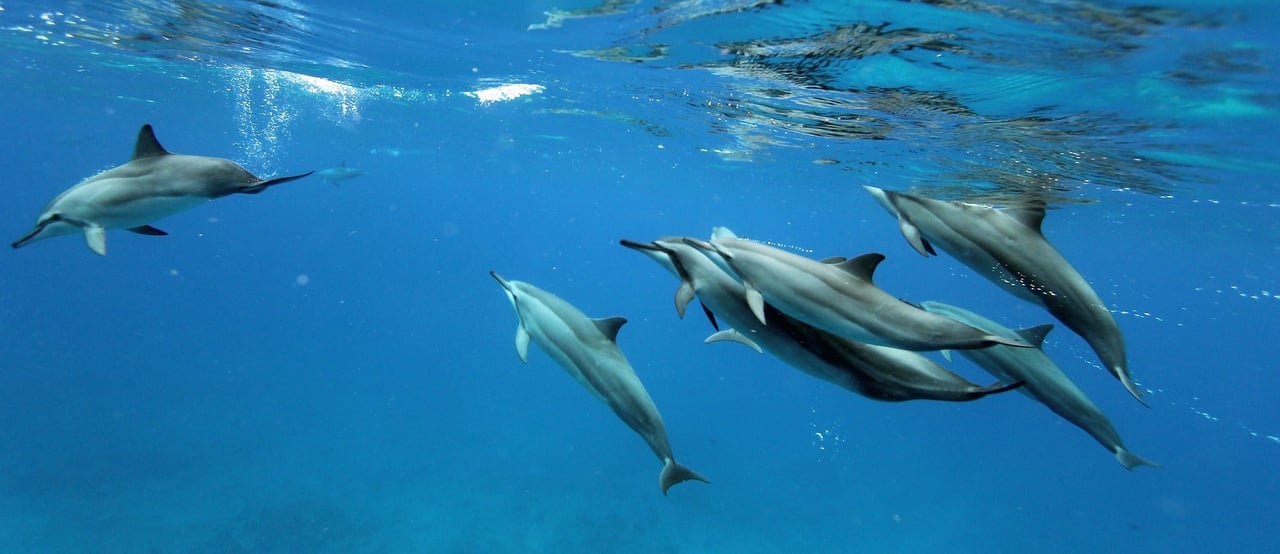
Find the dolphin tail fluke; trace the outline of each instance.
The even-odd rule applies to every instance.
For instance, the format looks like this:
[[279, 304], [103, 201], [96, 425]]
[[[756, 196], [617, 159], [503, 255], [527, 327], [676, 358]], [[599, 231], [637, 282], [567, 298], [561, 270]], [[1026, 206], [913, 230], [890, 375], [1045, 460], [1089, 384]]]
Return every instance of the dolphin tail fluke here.
[[1115, 370], [1117, 377], [1128, 392], [1145, 407], [1150, 408], [1150, 405], [1142, 398], [1142, 393], [1137, 384], [1133, 381], [1132, 377], [1128, 375], [1127, 371]]
[[309, 171], [303, 174], [281, 177], [259, 181], [246, 185], [237, 192], [247, 194], [256, 194], [272, 186], [299, 179], [312, 175], [315, 171]]
[[1142, 466], [1157, 467], [1161, 467], [1160, 464], [1147, 460], [1128, 451], [1122, 447], [1115, 447], [1115, 454], [1117, 461], [1128, 470], [1132, 470], [1136, 467]]
[[660, 474], [660, 487], [663, 494], [666, 495], [669, 488], [684, 481], [695, 480], [710, 484], [710, 481], [698, 473], [687, 467], [677, 463], [672, 459], [667, 459]]

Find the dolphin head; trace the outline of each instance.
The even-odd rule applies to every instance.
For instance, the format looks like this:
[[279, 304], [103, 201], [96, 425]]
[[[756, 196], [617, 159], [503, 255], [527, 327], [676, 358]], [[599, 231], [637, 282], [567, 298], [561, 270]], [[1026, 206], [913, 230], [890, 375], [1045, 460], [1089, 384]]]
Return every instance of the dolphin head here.
[[672, 252], [657, 241], [645, 243], [623, 239], [619, 242], [623, 246], [635, 250], [644, 254], [664, 268], [678, 277], [681, 273], [676, 264], [675, 257]]
[[514, 308], [519, 309], [517, 302], [518, 291], [516, 282], [507, 280], [494, 271], [490, 271], [490, 275], [499, 283], [508, 297]]
[[868, 191], [876, 201], [880, 204], [891, 214], [896, 217], [900, 217], [899, 211], [893, 201], [893, 193], [874, 186], [864, 185], [864, 189]]
[[75, 234], [81, 232], [81, 226], [63, 217], [62, 213], [56, 209], [56, 205], [51, 205], [41, 213], [32, 231], [12, 243], [12, 248], [20, 248], [37, 241], [60, 236]]

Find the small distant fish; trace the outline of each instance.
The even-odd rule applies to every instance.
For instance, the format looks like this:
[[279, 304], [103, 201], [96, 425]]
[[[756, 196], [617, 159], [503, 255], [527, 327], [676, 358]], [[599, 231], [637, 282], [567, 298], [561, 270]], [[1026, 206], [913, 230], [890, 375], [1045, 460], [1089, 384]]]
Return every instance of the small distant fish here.
[[323, 182], [337, 186], [340, 182], [352, 179], [363, 175], [365, 172], [361, 169], [348, 166], [344, 160], [340, 166], [319, 170], [316, 174]]
[[838, 160], [827, 158], [817, 158], [819, 159], [814, 159], [812, 163], [818, 165], [836, 165], [840, 163]]

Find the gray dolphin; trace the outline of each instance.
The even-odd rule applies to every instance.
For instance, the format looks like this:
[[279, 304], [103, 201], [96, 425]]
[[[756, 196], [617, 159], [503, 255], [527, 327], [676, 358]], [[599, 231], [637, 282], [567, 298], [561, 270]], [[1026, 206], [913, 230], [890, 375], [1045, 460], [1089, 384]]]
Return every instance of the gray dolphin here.
[[1129, 452], [1111, 422], [1100, 410], [1043, 351], [1042, 346], [1046, 334], [1053, 328], [1050, 324], [1022, 330], [1011, 330], [973, 312], [938, 302], [926, 301], [921, 306], [928, 311], [949, 317], [995, 334], [1012, 337], [1017, 336], [1035, 345], [1034, 349], [1015, 349], [1000, 347], [960, 351], [962, 355], [1000, 379], [1024, 381], [1022, 391], [1038, 401], [1060, 416], [1083, 430], [1115, 455], [1118, 462], [1128, 470], [1143, 465], [1159, 467], [1158, 465]]
[[236, 193], [256, 194], [271, 186], [305, 177], [312, 173], [262, 180], [232, 161], [220, 158], [174, 154], [165, 150], [156, 139], [150, 124], [142, 126], [130, 161], [89, 178], [59, 194], [42, 211], [33, 230], [11, 244], [14, 249], [43, 239], [82, 232], [90, 249], [100, 255], [106, 255], [106, 229], [125, 229], [145, 235], [164, 235], [168, 233], [149, 225], [155, 221], [211, 200]]
[[626, 320], [620, 317], [593, 319], [559, 297], [522, 281], [510, 281], [491, 271], [491, 275], [503, 288], [516, 311], [519, 321], [515, 340], [517, 352], [521, 360], [527, 363], [529, 342], [533, 341], [589, 391], [609, 406], [620, 419], [641, 436], [664, 464], [658, 481], [664, 496], [671, 486], [689, 480], [709, 482], [706, 478], [675, 461], [661, 415], [637, 375], [616, 344], [616, 334]]
[[932, 245], [937, 245], [970, 268], [1020, 298], [1042, 306], [1057, 319], [1088, 342], [1106, 368], [1134, 397], [1144, 404], [1140, 390], [1130, 375], [1122, 332], [1113, 315], [1089, 283], [1043, 236], [1041, 227], [1045, 213], [1043, 206], [996, 209], [990, 206], [935, 200], [866, 186], [871, 195], [895, 217], [905, 238], [921, 255], [937, 255]]
[[989, 334], [946, 317], [932, 314], [890, 295], [874, 284], [872, 274], [884, 255], [871, 253], [838, 263], [824, 263], [760, 243], [738, 238], [726, 228], [717, 227], [710, 243], [685, 237], [685, 242], [701, 250], [716, 263], [727, 265], [744, 285], [746, 301], [759, 321], [767, 324], [764, 307], [766, 301], [785, 314], [827, 332], [856, 341], [911, 350], [929, 350], [979, 348], [999, 344], [1030, 348], [1024, 341]]
[[[894, 348], [854, 342], [825, 332], [783, 314], [766, 303], [765, 308], [769, 325], [760, 324], [744, 300], [743, 286], [700, 252], [682, 241], [681, 237], [666, 237], [647, 244], [623, 239], [622, 245], [644, 254], [681, 279], [676, 298], [677, 313], [682, 317], [688, 304], [696, 294], [717, 330], [705, 342], [730, 341], [742, 343], [758, 351], [766, 351], [782, 361], [808, 374], [871, 399], [893, 402], [921, 399], [952, 401], [971, 401], [991, 394], [1010, 390], [1018, 385], [997, 385], [983, 387], [970, 382], [916, 353]], [[716, 320], [717, 316], [733, 328], [720, 330]]]
[[335, 186], [342, 182], [364, 175], [364, 171], [358, 168], [348, 166], [344, 160], [340, 166], [323, 169], [316, 172], [316, 176], [320, 178], [324, 183], [331, 184]]

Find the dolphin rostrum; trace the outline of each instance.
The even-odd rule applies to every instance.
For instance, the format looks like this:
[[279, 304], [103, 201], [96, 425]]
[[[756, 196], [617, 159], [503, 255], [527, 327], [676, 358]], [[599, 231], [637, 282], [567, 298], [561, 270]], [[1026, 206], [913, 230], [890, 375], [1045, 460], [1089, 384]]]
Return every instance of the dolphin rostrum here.
[[1129, 372], [1123, 335], [1112, 313], [1089, 283], [1044, 237], [1041, 228], [1045, 213], [1043, 205], [997, 209], [990, 206], [930, 199], [866, 186], [866, 190], [898, 220], [901, 231], [911, 246], [924, 255], [936, 255], [933, 245], [938, 246], [972, 269], [1016, 296], [1042, 306], [1052, 315], [1085, 340], [1095, 352], [1108, 372], [1118, 379], [1132, 396], [1142, 402], [1141, 392]]
[[1086, 432], [1115, 455], [1118, 462], [1128, 470], [1143, 465], [1159, 467], [1158, 465], [1129, 452], [1111, 422], [1100, 410], [1043, 351], [1042, 346], [1046, 334], [1052, 329], [1052, 325], [1044, 325], [1028, 329], [1011, 330], [973, 312], [938, 302], [926, 301], [921, 304], [925, 310], [949, 317], [987, 331], [1005, 336], [1018, 336], [1036, 346], [1031, 349], [1017, 349], [998, 347], [976, 350], [965, 350], [960, 353], [998, 378], [1024, 381], [1022, 391], [1038, 401], [1060, 416]]
[[[914, 352], [853, 341], [827, 333], [785, 315], [766, 303], [765, 308], [769, 326], [759, 322], [745, 301], [742, 285], [700, 252], [676, 237], [666, 237], [647, 243], [623, 240], [622, 245], [644, 254], [681, 279], [676, 302], [677, 313], [682, 316], [688, 303], [696, 295], [717, 330], [705, 342], [729, 341], [742, 343], [759, 351], [766, 351], [782, 361], [808, 374], [871, 399], [893, 402], [921, 399], [951, 401], [968, 401], [1008, 390], [1017, 386], [1000, 384], [984, 387], [972, 383]], [[716, 317], [733, 327], [719, 330]]]
[[175, 154], [166, 151], [158, 142], [151, 126], [142, 125], [131, 161], [89, 178], [59, 194], [42, 211], [33, 230], [11, 244], [14, 249], [44, 239], [83, 231], [89, 249], [100, 255], [106, 255], [106, 229], [125, 229], [145, 235], [164, 235], [168, 233], [149, 225], [158, 220], [208, 201], [235, 193], [256, 194], [271, 186], [305, 177], [312, 172], [265, 180], [258, 178], [234, 162], [220, 158]]
[[491, 270], [491, 275], [504, 289], [518, 316], [515, 344], [520, 359], [527, 363], [528, 347], [531, 340], [567, 371], [590, 392], [609, 406], [619, 418], [643, 438], [664, 465], [659, 478], [660, 489], [665, 496], [671, 486], [688, 480], [709, 481], [698, 473], [676, 462], [661, 415], [637, 375], [616, 344], [616, 334], [626, 320], [620, 317], [593, 319], [562, 299], [528, 283], [505, 279]]
[[980, 348], [998, 344], [1030, 348], [1024, 341], [993, 335], [945, 317], [932, 314], [892, 296], [875, 285], [872, 279], [873, 272], [884, 256], [875, 252], [837, 263], [825, 263], [756, 242], [738, 238], [726, 228], [717, 227], [710, 242], [687, 238], [682, 239], [715, 261], [727, 265], [743, 283], [746, 302], [760, 322], [767, 324], [764, 307], [766, 301], [785, 314], [824, 331], [856, 341], [917, 351], [951, 349]]

